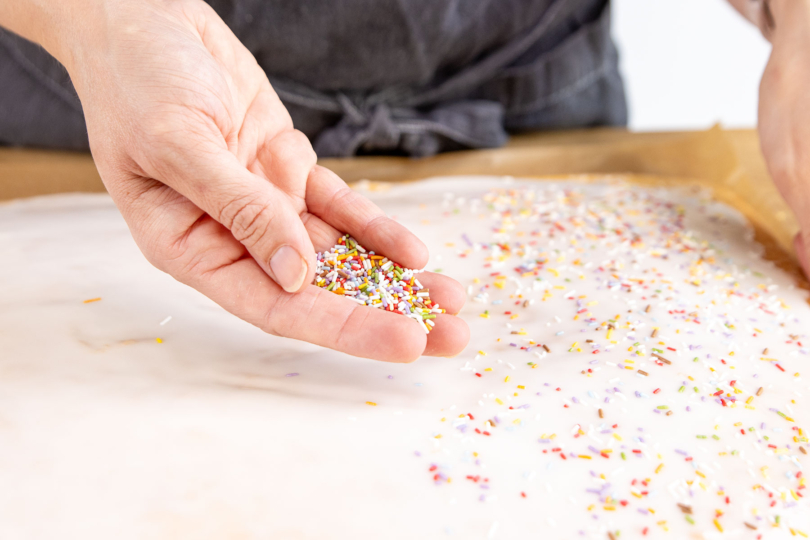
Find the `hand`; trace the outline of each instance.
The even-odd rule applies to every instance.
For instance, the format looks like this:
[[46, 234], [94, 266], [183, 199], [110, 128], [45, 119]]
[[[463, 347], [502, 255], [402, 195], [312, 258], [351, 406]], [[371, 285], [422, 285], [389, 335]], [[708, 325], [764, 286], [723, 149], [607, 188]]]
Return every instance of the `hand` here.
[[795, 240], [795, 248], [806, 275], [810, 277], [810, 95], [807, 90], [810, 86], [810, 0], [771, 0], [771, 7], [776, 25], [770, 35], [773, 46], [772, 53], [761, 82], [759, 112], [759, 130], [762, 148], [771, 176], [798, 219], [801, 229]]
[[[422, 354], [448, 356], [461, 352], [470, 334], [465, 322], [448, 314], [437, 317], [435, 329], [427, 337], [418, 324], [406, 317], [357, 304], [312, 285], [316, 251], [330, 248], [344, 231], [354, 236], [360, 243], [409, 267], [421, 268], [427, 261], [427, 249], [417, 238], [327, 170], [315, 165], [316, 157], [306, 136], [293, 129], [291, 119], [258, 64], [211, 8], [200, 0], [159, 1], [141, 0], [105, 4], [104, 12], [89, 21], [89, 30], [69, 46], [65, 61], [83, 104], [93, 156], [105, 184], [127, 222], [140, 249], [153, 265], [205, 294], [232, 313], [272, 334], [304, 340], [359, 356], [399, 362], [414, 360]], [[419, 278], [431, 291], [431, 297], [450, 313], [456, 313], [464, 303], [464, 291], [455, 280], [427, 272]]]

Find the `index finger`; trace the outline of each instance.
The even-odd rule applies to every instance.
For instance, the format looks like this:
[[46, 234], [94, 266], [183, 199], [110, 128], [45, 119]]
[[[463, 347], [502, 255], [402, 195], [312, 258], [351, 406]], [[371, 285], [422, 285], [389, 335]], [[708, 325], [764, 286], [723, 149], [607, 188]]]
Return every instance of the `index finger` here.
[[387, 216], [379, 207], [352, 189], [332, 171], [316, 165], [310, 172], [307, 183], [306, 202], [308, 211], [336, 229], [348, 233], [356, 239], [365, 247], [378, 253], [382, 253], [406, 267], [420, 269], [426, 265], [428, 260], [428, 251], [424, 243], [405, 227]]

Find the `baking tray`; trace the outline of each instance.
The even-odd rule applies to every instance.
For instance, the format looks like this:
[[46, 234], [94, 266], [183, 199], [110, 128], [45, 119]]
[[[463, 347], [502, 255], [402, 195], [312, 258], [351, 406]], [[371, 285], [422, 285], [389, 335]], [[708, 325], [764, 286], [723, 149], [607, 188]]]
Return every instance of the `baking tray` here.
[[[758, 240], [765, 248], [765, 257], [796, 276], [800, 285], [806, 286], [795, 257], [793, 241], [798, 225], [790, 210], [770, 180], [753, 130], [725, 130], [715, 127], [705, 131], [653, 133], [638, 133], [608, 128], [532, 134], [513, 137], [507, 146], [496, 149], [454, 152], [423, 159], [378, 156], [320, 160], [321, 164], [332, 169], [348, 182], [365, 179], [390, 182], [410, 181], [433, 176], [462, 175], [509, 175], [517, 177], [623, 174], [632, 182], [661, 185], [679, 185], [695, 183], [712, 188], [717, 198], [739, 209], [752, 223]], [[89, 154], [0, 148], [0, 200], [65, 192], [101, 192], [104, 188]]]

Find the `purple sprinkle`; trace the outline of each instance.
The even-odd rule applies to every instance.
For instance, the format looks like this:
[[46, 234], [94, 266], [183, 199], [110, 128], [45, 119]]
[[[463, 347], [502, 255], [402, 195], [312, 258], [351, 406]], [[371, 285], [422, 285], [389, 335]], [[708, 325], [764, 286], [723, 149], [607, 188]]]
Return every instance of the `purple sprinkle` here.
[[299, 376], [299, 373], [295, 372], [293, 373], [288, 373], [284, 376], [287, 377], [294, 377]]

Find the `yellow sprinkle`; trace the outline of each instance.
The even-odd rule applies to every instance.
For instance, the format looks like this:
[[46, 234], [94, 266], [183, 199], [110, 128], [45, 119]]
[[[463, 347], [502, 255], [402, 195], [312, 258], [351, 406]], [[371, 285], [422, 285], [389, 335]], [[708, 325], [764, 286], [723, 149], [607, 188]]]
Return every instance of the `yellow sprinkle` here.
[[656, 469], [655, 468], [655, 473], [657, 474], [663, 469], [664, 465], [662, 462], [661, 465], [660, 463]]
[[481, 350], [479, 350], [478, 353], [479, 355], [486, 356], [487, 353]]
[[505, 384], [507, 382], [509, 382], [510, 376], [506, 376], [504, 380]]
[[158, 337], [157, 339], [156, 337], [156, 341], [158, 344], [163, 343], [163, 340], [162, 339]]
[[87, 304], [95, 302], [101, 301], [102, 298], [101, 297], [97, 297], [97, 298], [88, 299], [83, 301], [84, 304]]
[[485, 368], [484, 372], [485, 371], [493, 371], [492, 368]]
[[366, 401], [366, 405], [373, 406], [377, 406], [377, 403], [369, 401]]
[[718, 531], [723, 532], [723, 529], [721, 525], [717, 519], [714, 519], [714, 524]]
[[517, 385], [517, 388], [522, 390], [526, 388], [525, 387], [524, 385]]
[[497, 398], [495, 400], [499, 405], [503, 405], [503, 401], [501, 399]]
[[592, 459], [591, 456], [582, 454], [577, 456], [580, 458], [583, 459]]

